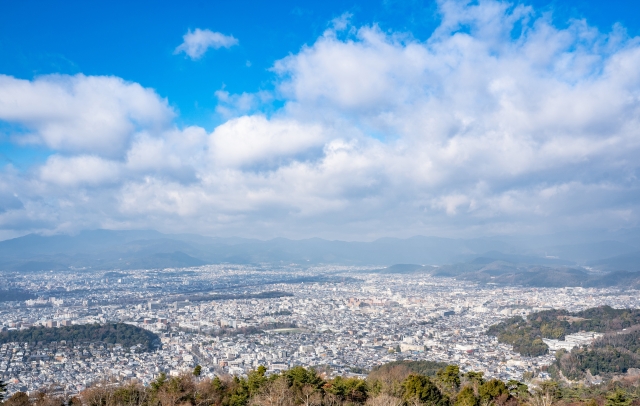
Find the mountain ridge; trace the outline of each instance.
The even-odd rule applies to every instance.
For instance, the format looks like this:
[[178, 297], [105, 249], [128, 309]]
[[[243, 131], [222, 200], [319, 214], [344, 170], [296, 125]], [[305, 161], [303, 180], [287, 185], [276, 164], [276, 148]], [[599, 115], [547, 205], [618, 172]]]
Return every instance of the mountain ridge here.
[[[219, 263], [258, 264], [262, 263], [312, 265], [316, 264], [375, 265], [386, 267], [398, 264], [414, 264], [450, 267], [439, 271], [454, 276], [465, 272], [452, 271], [456, 266], [469, 268], [476, 272], [482, 269], [479, 265], [517, 268], [518, 264], [536, 265], [548, 267], [573, 267], [585, 262], [605, 271], [635, 271], [636, 268], [616, 266], [616, 262], [630, 263], [640, 251], [627, 243], [608, 240], [597, 243], [558, 246], [557, 252], [566, 251], [572, 252], [565, 258], [548, 255], [538, 247], [526, 247], [522, 242], [514, 243], [508, 239], [488, 238], [459, 239], [429, 236], [414, 236], [406, 239], [387, 237], [368, 242], [332, 240], [317, 238], [294, 240], [280, 237], [268, 240], [262, 240], [237, 237], [210, 237], [193, 234], [166, 234], [151, 230], [99, 230], [83, 231], [75, 235], [61, 235], [45, 236], [32, 234], [0, 242], [0, 270], [25, 272], [47, 269], [87, 268], [96, 270], [146, 268], [185, 267]], [[580, 253], [583, 248], [589, 251], [588, 255]], [[595, 250], [600, 256], [593, 260]]]

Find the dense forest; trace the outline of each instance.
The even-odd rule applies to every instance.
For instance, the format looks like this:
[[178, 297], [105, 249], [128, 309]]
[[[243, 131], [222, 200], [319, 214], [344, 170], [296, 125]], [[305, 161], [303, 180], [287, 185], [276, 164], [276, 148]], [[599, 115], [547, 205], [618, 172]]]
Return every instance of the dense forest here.
[[151, 351], [159, 344], [160, 340], [157, 335], [147, 330], [127, 324], [121, 323], [115, 323], [113, 324], [93, 324], [66, 326], [57, 328], [33, 327], [23, 330], [17, 330], [5, 331], [0, 333], [0, 344], [12, 342], [47, 343], [65, 341], [69, 344], [85, 343], [90, 342], [100, 342], [108, 344], [119, 344], [126, 348], [139, 345], [142, 351]]
[[198, 366], [190, 373], [171, 377], [161, 374], [147, 387], [135, 381], [123, 382], [101, 382], [70, 398], [44, 392], [28, 395], [19, 391], [5, 401], [3, 406], [295, 406], [356, 406], [360, 405], [379, 406], [521, 406], [540, 406], [562, 405], [571, 406], [638, 406], [640, 393], [637, 381], [625, 381], [612, 384], [589, 387], [579, 386], [563, 386], [553, 381], [542, 382], [533, 389], [518, 381], [503, 382], [496, 379], [485, 379], [481, 372], [461, 373], [457, 365], [441, 366], [432, 376], [416, 373], [415, 368], [432, 374], [435, 363], [395, 363], [378, 368], [365, 379], [341, 376], [330, 378], [311, 369], [296, 367], [279, 374], [268, 375], [264, 366], [248, 373], [247, 377], [217, 376], [213, 379], [199, 377], [201, 370]]
[[548, 353], [548, 348], [541, 338], [564, 340], [566, 335], [582, 331], [592, 331], [605, 333], [622, 330], [640, 324], [640, 309], [614, 309], [608, 306], [602, 306], [572, 313], [564, 310], [550, 310], [533, 313], [528, 316], [526, 320], [519, 316], [514, 317], [492, 326], [488, 330], [486, 334], [496, 336], [500, 342], [513, 345], [514, 351], [526, 356], [538, 356]]

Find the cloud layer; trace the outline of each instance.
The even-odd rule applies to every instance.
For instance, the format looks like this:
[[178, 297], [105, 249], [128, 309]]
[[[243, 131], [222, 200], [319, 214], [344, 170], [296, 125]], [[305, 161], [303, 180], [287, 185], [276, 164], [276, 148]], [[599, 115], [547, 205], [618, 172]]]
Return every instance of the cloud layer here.
[[[355, 27], [347, 21], [332, 25], [316, 42], [274, 63], [276, 86], [271, 95], [218, 93], [221, 114], [229, 119], [210, 133], [197, 126], [180, 128], [171, 123], [175, 113], [156, 92], [117, 78], [78, 76], [48, 76], [29, 81], [0, 76], [0, 119], [18, 128], [12, 135], [16, 143], [38, 143], [52, 150], [48, 161], [23, 173], [7, 166], [0, 181], [0, 201], [13, 202], [0, 215], [0, 229], [13, 232], [74, 230], [84, 228], [149, 228], [223, 235], [308, 237], [313, 236], [364, 239], [387, 235], [407, 236], [416, 234], [469, 235], [552, 232], [559, 230], [637, 226], [640, 209], [638, 174], [640, 142], [640, 39], [630, 38], [620, 26], [605, 34], [581, 20], [569, 21], [565, 28], [558, 28], [532, 8], [492, 0], [473, 5], [463, 1], [440, 1], [441, 24], [424, 43], [405, 33], [382, 32], [376, 25]], [[198, 30], [185, 36], [185, 42], [177, 49], [196, 59], [210, 47], [232, 46], [236, 39]], [[271, 115], [248, 114], [274, 98], [284, 100], [284, 106]]]

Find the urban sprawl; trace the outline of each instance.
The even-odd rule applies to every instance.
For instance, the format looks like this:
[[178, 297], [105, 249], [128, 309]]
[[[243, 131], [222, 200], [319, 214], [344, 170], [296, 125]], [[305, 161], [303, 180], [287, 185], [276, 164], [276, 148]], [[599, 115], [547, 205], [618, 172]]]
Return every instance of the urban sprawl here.
[[[191, 371], [199, 364], [205, 377], [222, 374], [243, 375], [263, 364], [272, 373], [296, 366], [312, 367], [331, 375], [360, 375], [381, 364], [398, 360], [429, 360], [457, 364], [464, 371], [482, 371], [488, 377], [521, 380], [526, 372], [545, 379], [544, 367], [554, 362], [553, 354], [532, 358], [521, 356], [485, 333], [488, 327], [506, 318], [552, 308], [563, 308], [574, 311], [601, 305], [609, 305], [616, 308], [636, 308], [640, 303], [638, 292], [614, 289], [556, 288], [524, 288], [472, 283], [422, 274], [384, 274], [373, 272], [373, 268], [329, 266], [303, 269], [293, 265], [284, 267], [213, 265], [198, 268], [100, 272], [85, 270], [4, 275], [0, 288], [34, 292], [37, 296], [27, 300], [0, 303], [0, 330], [18, 330], [36, 326], [54, 327], [94, 323], [126, 323], [155, 332], [161, 341], [154, 352], [102, 343], [5, 343], [0, 346], [0, 378], [9, 384], [9, 393], [55, 388], [68, 394], [74, 394], [95, 383], [106, 380], [121, 381], [135, 379], [147, 385], [160, 374], [175, 375]], [[546, 342], [552, 350], [582, 345], [598, 336], [584, 331], [562, 340]]]

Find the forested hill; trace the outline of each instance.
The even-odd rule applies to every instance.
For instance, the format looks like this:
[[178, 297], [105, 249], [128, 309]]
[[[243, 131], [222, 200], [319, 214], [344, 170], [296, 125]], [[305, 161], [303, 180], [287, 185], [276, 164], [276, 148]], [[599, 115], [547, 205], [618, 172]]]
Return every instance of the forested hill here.
[[151, 351], [159, 344], [160, 340], [156, 334], [144, 329], [124, 323], [116, 323], [114, 324], [91, 324], [67, 326], [58, 328], [32, 327], [28, 329], [22, 330], [5, 331], [0, 333], [0, 344], [12, 342], [47, 343], [65, 341], [69, 344], [91, 343], [100, 342], [108, 344], [119, 344], [126, 348], [140, 344], [142, 351]]
[[582, 331], [591, 331], [605, 333], [605, 336], [593, 342], [590, 346], [583, 348], [573, 348], [571, 352], [560, 350], [556, 353], [557, 362], [549, 369], [552, 374], [574, 380], [584, 379], [588, 372], [595, 376], [610, 377], [616, 374], [624, 374], [631, 368], [640, 368], [640, 309], [614, 309], [607, 306], [603, 306], [573, 313], [563, 310], [550, 310], [530, 314], [526, 320], [520, 317], [515, 317], [490, 327], [486, 334], [497, 336], [500, 342], [513, 345], [513, 350], [527, 356], [538, 356], [548, 353], [549, 349], [542, 339], [546, 338], [563, 340], [566, 335]]
[[603, 333], [622, 330], [640, 324], [640, 309], [614, 309], [608, 306], [602, 306], [573, 313], [560, 309], [555, 309], [533, 313], [528, 316], [526, 320], [521, 317], [514, 317], [492, 326], [488, 329], [487, 334], [498, 337], [499, 342], [513, 345], [514, 350], [526, 356], [538, 356], [548, 353], [548, 348], [541, 338], [564, 340], [565, 335], [583, 331], [591, 331]]
[[560, 349], [556, 354], [556, 362], [549, 371], [559, 377], [559, 370], [567, 379], [578, 380], [584, 378], [588, 370], [594, 376], [598, 375], [604, 378], [610, 378], [614, 375], [627, 373], [630, 368], [640, 368], [640, 325], [621, 332], [610, 333], [597, 340], [590, 346], [586, 348], [574, 348], [570, 353]]

